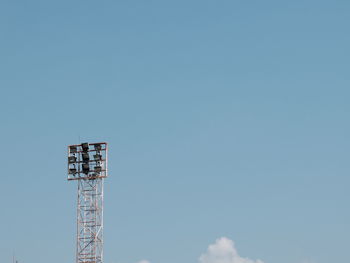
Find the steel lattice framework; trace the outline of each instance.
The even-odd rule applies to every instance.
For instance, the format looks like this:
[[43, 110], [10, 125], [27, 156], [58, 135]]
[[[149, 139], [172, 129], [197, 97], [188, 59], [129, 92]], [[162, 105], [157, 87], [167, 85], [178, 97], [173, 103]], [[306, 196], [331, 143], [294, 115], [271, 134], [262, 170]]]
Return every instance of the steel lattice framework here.
[[78, 180], [77, 215], [77, 232], [76, 263], [103, 263], [103, 192], [104, 180], [107, 176], [107, 151], [108, 153], [107, 143], [84, 143], [80, 145], [72, 145], [68, 146], [68, 180]]

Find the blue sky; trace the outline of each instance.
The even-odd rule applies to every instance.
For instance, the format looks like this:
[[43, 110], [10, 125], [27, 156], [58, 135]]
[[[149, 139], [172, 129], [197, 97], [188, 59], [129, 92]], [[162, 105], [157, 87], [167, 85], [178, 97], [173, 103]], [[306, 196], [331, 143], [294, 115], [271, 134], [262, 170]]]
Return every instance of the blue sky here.
[[240, 255], [270, 263], [324, 263], [349, 261], [348, 246], [350, 241], [349, 182], [349, 62], [349, 23], [350, 1], [271, 1], [197, 1], [193, 0], [163, 1], [19, 1], [1, 0], [0, 5], [0, 100], [0, 113], [2, 200], [0, 252], [3, 262], [10, 262], [14, 250], [21, 263], [73, 262], [75, 249], [75, 206], [76, 184], [66, 181], [66, 145], [87, 141], [107, 141], [110, 145], [110, 176], [105, 183], [105, 263], [134, 263], [145, 258], [152, 263], [197, 263], [199, 257], [217, 238], [226, 237], [233, 240]]

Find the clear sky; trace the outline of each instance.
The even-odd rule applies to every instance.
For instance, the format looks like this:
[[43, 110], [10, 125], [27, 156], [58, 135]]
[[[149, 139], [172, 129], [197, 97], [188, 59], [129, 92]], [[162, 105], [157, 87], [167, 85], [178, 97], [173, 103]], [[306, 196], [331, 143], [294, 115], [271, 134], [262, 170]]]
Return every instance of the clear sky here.
[[110, 176], [105, 183], [105, 263], [135, 263], [143, 259], [155, 263], [199, 263], [198, 259], [215, 240], [229, 244], [233, 239], [240, 256], [269, 263], [318, 263], [349, 262], [350, 226], [349, 112], [350, 2], [345, 0], [300, 0], [292, 1], [270, 0], [198, 0], [98, 1], [38, 0], [26, 1], [0, 0], [0, 62], [1, 208], [0, 262], [10, 262], [14, 250], [21, 263], [74, 263], [76, 183], [66, 181], [66, 145], [87, 141], [107, 141], [110, 145]]

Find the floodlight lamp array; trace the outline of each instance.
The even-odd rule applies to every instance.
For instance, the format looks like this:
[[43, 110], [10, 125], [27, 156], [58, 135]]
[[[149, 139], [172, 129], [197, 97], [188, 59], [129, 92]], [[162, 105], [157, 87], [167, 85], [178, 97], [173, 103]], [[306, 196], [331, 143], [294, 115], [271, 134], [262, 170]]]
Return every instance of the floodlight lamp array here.
[[90, 179], [103, 178], [107, 177], [107, 143], [83, 143], [79, 145], [72, 145], [68, 146], [68, 180]]

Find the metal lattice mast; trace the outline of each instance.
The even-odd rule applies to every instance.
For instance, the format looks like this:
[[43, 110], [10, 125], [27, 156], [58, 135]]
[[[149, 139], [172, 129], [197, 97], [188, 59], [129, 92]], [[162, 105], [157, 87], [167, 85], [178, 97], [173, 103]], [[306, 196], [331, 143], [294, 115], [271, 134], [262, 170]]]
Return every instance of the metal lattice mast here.
[[84, 143], [80, 145], [70, 145], [68, 148], [68, 180], [78, 180], [77, 215], [77, 232], [76, 263], [103, 263], [103, 188], [104, 180], [107, 176], [107, 143]]

